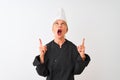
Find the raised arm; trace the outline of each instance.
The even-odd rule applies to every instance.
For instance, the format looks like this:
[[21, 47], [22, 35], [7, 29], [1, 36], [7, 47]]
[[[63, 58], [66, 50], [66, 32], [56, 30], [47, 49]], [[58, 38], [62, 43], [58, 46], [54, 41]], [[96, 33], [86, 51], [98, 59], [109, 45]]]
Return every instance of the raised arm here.
[[34, 60], [33, 65], [36, 66], [36, 70], [39, 75], [43, 76], [47, 76], [49, 73], [48, 69], [47, 68], [47, 63], [45, 61], [46, 57], [45, 56], [46, 52], [47, 54], [46, 50], [47, 52], [47, 47], [42, 45], [42, 43], [41, 39], [39, 39], [40, 43], [39, 49], [40, 51], [40, 55], [36, 56]]

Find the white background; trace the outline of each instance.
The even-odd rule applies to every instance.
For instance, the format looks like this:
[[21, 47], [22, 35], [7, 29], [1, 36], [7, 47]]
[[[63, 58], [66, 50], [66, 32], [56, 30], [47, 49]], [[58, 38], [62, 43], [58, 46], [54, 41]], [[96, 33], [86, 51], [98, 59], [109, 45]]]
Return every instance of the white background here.
[[51, 29], [52, 29], [53, 15], [54, 17], [56, 13], [58, 9], [59, 8], [64, 8], [66, 15], [68, 23], [69, 29], [69, 31], [65, 37], [77, 45], [81, 44], [82, 38], [85, 38], [86, 53], [88, 53], [89, 54], [91, 58], [91, 62], [81, 75], [77, 75], [75, 76], [75, 80], [120, 80], [120, 61], [120, 28], [120, 0], [0, 0], [0, 80], [45, 80], [45, 78], [40, 76], [36, 73], [35, 67], [32, 64], [35, 56], [39, 54], [39, 49], [38, 51], [39, 44], [39, 40], [37, 39], [41, 38], [43, 42], [44, 45], [53, 39], [53, 35]]

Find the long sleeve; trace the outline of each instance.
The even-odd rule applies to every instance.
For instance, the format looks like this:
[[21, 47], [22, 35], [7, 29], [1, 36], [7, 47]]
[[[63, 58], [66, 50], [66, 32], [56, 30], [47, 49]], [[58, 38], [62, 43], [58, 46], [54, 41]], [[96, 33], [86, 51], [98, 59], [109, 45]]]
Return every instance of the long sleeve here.
[[88, 64], [90, 60], [90, 57], [86, 54], [85, 53], [86, 57], [85, 61], [84, 62], [78, 54], [75, 64], [74, 70], [74, 74], [81, 74], [85, 68]]
[[84, 61], [82, 59], [77, 50], [78, 49], [74, 47], [73, 54], [74, 52], [74, 74], [81, 74], [85, 68], [89, 63], [90, 62], [90, 58], [89, 55], [85, 54], [86, 58]]
[[39, 55], [37, 56], [36, 56], [34, 60], [33, 65], [36, 66], [36, 70], [39, 75], [44, 76], [44, 77], [48, 75], [48, 70], [46, 66], [46, 63], [41, 64], [40, 61]]

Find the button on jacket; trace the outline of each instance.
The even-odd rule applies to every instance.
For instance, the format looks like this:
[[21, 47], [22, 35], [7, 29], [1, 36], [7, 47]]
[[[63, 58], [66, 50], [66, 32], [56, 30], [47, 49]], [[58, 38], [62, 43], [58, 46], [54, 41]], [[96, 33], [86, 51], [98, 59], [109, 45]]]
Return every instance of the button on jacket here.
[[34, 66], [36, 66], [37, 73], [42, 76], [47, 77], [46, 80], [74, 80], [74, 75], [79, 74], [81, 74], [84, 69], [88, 64], [90, 60], [90, 58], [86, 53], [85, 56], [86, 54], [86, 59], [83, 61], [77, 50], [77, 47], [71, 42], [66, 39], [66, 40], [63, 44], [61, 48], [60, 48], [58, 44], [54, 42], [54, 40], [52, 41], [46, 45], [47, 47], [47, 51], [45, 55], [45, 60], [43, 64], [40, 63], [40, 60], [39, 55], [35, 57], [35, 59], [33, 63]]

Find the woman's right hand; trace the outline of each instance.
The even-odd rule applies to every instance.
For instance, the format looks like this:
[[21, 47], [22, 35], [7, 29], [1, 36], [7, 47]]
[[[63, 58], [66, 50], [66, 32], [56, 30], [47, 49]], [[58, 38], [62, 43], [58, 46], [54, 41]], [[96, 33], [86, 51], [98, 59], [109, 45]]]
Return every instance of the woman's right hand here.
[[39, 39], [40, 43], [39, 49], [40, 53], [40, 59], [41, 63], [44, 63], [44, 56], [47, 50], [47, 46], [43, 46], [42, 43], [41, 39]]

